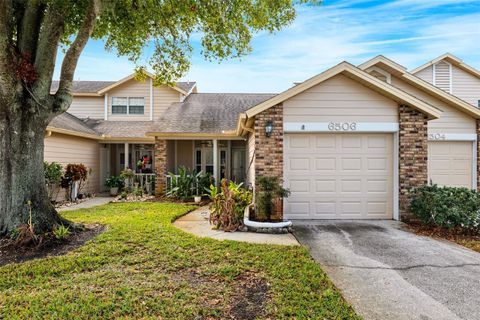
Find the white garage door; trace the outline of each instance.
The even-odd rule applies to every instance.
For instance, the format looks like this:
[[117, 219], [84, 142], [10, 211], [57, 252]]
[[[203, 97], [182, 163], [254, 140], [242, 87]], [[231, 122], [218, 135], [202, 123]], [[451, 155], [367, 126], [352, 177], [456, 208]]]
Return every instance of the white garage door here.
[[472, 187], [472, 165], [473, 147], [471, 141], [428, 141], [428, 163], [429, 179], [435, 184], [459, 187]]
[[286, 199], [286, 216], [290, 219], [392, 219], [393, 213], [393, 134], [345, 134], [341, 133], [331, 134], [286, 134], [284, 138], [285, 182], [292, 192], [290, 197]]

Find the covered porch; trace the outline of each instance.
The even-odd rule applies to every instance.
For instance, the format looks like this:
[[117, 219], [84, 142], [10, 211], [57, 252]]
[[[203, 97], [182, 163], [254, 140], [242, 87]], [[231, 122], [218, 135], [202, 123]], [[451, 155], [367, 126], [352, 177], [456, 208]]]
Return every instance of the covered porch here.
[[238, 137], [233, 138], [207, 139], [203, 138], [167, 139], [156, 138], [155, 151], [155, 165], [157, 176], [157, 193], [162, 193], [166, 190], [168, 177], [168, 173], [178, 174], [178, 168], [182, 166], [199, 172], [201, 171], [211, 174], [217, 184], [224, 178], [239, 183], [246, 183], [248, 163], [247, 145], [245, 139]]

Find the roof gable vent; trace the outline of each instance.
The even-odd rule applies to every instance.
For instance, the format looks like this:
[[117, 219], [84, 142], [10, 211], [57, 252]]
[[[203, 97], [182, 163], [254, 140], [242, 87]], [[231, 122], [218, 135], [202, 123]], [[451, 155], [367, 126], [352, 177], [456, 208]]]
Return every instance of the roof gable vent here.
[[439, 88], [449, 93], [452, 93], [452, 66], [449, 62], [443, 61], [433, 64], [433, 84]]

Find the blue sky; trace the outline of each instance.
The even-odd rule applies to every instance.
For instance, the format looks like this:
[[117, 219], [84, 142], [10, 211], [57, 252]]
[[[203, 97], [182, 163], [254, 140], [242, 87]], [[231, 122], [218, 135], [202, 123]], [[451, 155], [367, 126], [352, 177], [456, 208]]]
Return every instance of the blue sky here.
[[[367, 0], [325, 0], [322, 6], [303, 6], [298, 8], [295, 22], [276, 34], [261, 33], [255, 36], [252, 43], [253, 52], [239, 60], [229, 60], [221, 63], [204, 61], [197, 49], [192, 58], [192, 68], [182, 80], [197, 81], [199, 92], [279, 92], [288, 88], [295, 82], [302, 81], [344, 60], [358, 64], [378, 54], [383, 54], [410, 69], [422, 64], [446, 52], [450, 52], [459, 57], [472, 66], [480, 69], [480, 0], [395, 0], [389, 1]], [[124, 58], [117, 57], [115, 53], [105, 51], [101, 41], [90, 41], [82, 54], [75, 76], [75, 80], [116, 80], [124, 77], [133, 71], [134, 65]]]

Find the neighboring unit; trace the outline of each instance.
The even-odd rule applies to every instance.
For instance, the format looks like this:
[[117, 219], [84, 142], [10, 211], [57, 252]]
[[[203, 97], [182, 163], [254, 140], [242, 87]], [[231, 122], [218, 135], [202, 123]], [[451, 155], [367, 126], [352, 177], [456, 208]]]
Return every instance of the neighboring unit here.
[[[140, 175], [155, 176], [157, 193], [164, 193], [167, 187], [167, 172], [175, 172], [180, 165], [211, 173], [217, 180], [228, 178], [255, 187], [255, 176], [278, 176], [293, 193], [285, 202], [285, 217], [289, 219], [398, 219], [407, 212], [411, 189], [429, 182], [478, 189], [478, 129], [480, 90], [480, 72], [447, 53], [412, 72], [380, 55], [358, 66], [343, 62], [279, 94], [251, 94], [197, 93], [195, 83], [179, 83], [175, 86], [154, 87], [151, 75], [145, 82], [137, 81], [131, 76], [117, 82], [80, 81], [74, 84], [74, 101], [68, 113], [54, 119], [47, 130], [45, 159], [66, 162], [83, 162], [94, 170], [91, 191], [101, 190], [104, 178], [131, 167]], [[151, 160], [148, 167], [136, 168], [137, 162], [145, 157]]]

